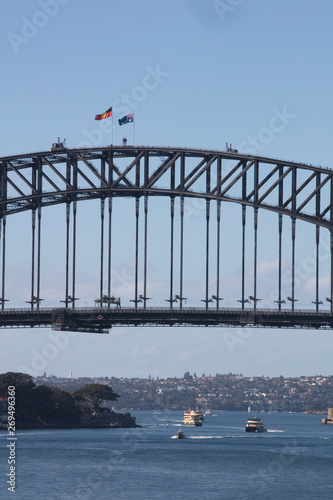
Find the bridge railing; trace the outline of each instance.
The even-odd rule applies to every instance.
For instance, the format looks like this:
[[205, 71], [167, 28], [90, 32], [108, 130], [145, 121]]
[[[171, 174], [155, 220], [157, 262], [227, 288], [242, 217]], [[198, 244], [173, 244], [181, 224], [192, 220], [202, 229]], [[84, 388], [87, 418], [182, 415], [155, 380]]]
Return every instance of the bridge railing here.
[[318, 311], [311, 309], [296, 309], [292, 310], [284, 309], [257, 308], [257, 309], [246, 308], [243, 310], [240, 308], [225, 308], [221, 307], [217, 308], [193, 307], [184, 307], [180, 308], [174, 307], [172, 309], [169, 307], [117, 307], [106, 308], [84, 307], [67, 308], [61, 307], [55, 307], [53, 308], [41, 308], [37, 309], [25, 308], [7, 308], [0, 311], [0, 315], [23, 314], [51, 314], [55, 311], [71, 314], [89, 313], [96, 314], [105, 314], [110, 313], [114, 314], [135, 313], [146, 313], [179, 314], [188, 314], [192, 313], [209, 314], [236, 314], [247, 315], [260, 314], [275, 315], [300, 316], [304, 315], [308, 316], [333, 315], [333, 312], [328, 309], [323, 309]]

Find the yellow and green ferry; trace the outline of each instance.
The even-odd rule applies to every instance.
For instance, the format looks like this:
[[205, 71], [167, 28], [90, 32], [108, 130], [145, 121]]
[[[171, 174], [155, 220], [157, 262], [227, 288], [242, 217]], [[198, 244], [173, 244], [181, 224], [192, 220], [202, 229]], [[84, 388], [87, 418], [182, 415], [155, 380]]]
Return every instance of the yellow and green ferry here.
[[197, 410], [192, 412], [189, 408], [189, 410], [184, 412], [183, 422], [183, 426], [184, 425], [203, 426], [202, 425], [203, 416], [201, 412]]

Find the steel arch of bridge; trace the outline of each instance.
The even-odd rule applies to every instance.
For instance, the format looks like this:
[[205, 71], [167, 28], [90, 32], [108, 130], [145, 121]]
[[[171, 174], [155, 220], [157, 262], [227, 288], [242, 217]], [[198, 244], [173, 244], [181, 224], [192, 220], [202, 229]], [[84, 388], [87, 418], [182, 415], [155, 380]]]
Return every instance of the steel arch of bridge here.
[[[87, 199], [128, 196], [139, 197], [143, 196], [196, 197], [211, 200], [233, 202], [248, 206], [269, 210], [327, 228], [331, 230], [333, 226], [333, 215], [331, 210], [333, 191], [333, 170], [307, 164], [228, 152], [182, 148], [170, 148], [143, 146], [139, 147], [123, 146], [113, 147], [74, 149], [62, 149], [0, 158], [1, 167], [0, 212], [2, 216], [46, 206], [77, 201]], [[316, 184], [304, 201], [298, 202], [303, 192], [313, 180]], [[330, 200], [323, 203], [321, 193], [327, 183], [330, 187]], [[312, 213], [308, 213], [305, 207], [315, 198], [316, 210]], [[264, 203], [268, 196], [276, 192], [277, 204]], [[205, 175], [205, 190], [196, 190], [196, 184]], [[165, 183], [166, 174], [170, 175], [168, 188], [158, 185], [162, 177]], [[117, 161], [127, 159], [128, 165], [122, 170], [117, 167]], [[301, 170], [308, 177], [298, 186], [297, 179]], [[233, 161], [234, 165], [225, 170], [222, 161]], [[188, 170], [187, 165], [188, 159], [194, 159], [197, 163]], [[235, 186], [238, 190], [237, 196], [229, 194]], [[156, 158], [161, 161], [158, 166], [151, 164]], [[252, 176], [253, 184], [248, 188], [248, 179]], [[56, 180], [52, 179], [48, 172], [53, 173]], [[130, 179], [130, 174], [134, 172], [134, 179]], [[98, 166], [92, 162], [98, 160]]]
[[[5, 309], [5, 243], [7, 217], [18, 212], [32, 211], [32, 256], [31, 311], [40, 311], [40, 223], [42, 207], [66, 203], [67, 239], [65, 308], [71, 307], [75, 310], [75, 260], [73, 263], [72, 288], [70, 292], [69, 265], [69, 223], [71, 206], [73, 210], [74, 234], [77, 201], [101, 198], [101, 242], [103, 238], [105, 200], [108, 200], [109, 228], [111, 224], [112, 199], [116, 197], [132, 197], [136, 199], [136, 247], [135, 292], [134, 307], [138, 310], [138, 303], [143, 300], [143, 310], [147, 309], [146, 273], [147, 259], [146, 247], [148, 200], [151, 196], [170, 197], [171, 242], [170, 283], [170, 310], [173, 311], [174, 294], [173, 271], [173, 239], [174, 201], [176, 197], [180, 198], [181, 235], [180, 290], [178, 297], [181, 312], [183, 308], [182, 281], [184, 199], [188, 197], [206, 199], [206, 292], [204, 300], [207, 312], [210, 300], [208, 292], [208, 272], [210, 205], [213, 200], [217, 203], [218, 255], [220, 234], [221, 202], [230, 202], [240, 204], [242, 208], [242, 297], [240, 301], [244, 316], [245, 290], [244, 284], [246, 207], [252, 207], [254, 211], [254, 311], [256, 310], [257, 250], [258, 209], [268, 210], [279, 214], [278, 230], [279, 236], [279, 290], [278, 305], [281, 312], [281, 248], [283, 216], [289, 216], [292, 222], [292, 276], [291, 305], [294, 312], [296, 219], [313, 224], [316, 229], [316, 310], [319, 311], [319, 249], [320, 227], [328, 229], [331, 237], [331, 265], [330, 308], [332, 313], [333, 293], [332, 273], [333, 269], [333, 170], [312, 165], [238, 153], [231, 150], [221, 151], [180, 148], [144, 146], [136, 147], [128, 145], [96, 148], [68, 149], [61, 146], [48, 151], [0, 158], [0, 208], [2, 247], [2, 294], [0, 299], [3, 313]], [[144, 198], [145, 236], [144, 269], [144, 289], [140, 299], [138, 292], [138, 227], [140, 198]], [[101, 267], [100, 303], [106, 300], [110, 311], [111, 290], [110, 275], [111, 235], [109, 230], [109, 277], [106, 296], [103, 287], [103, 263]], [[219, 256], [217, 266], [216, 310], [221, 312], [219, 305]], [[37, 274], [35, 267], [35, 233], [37, 225]], [[103, 243], [101, 243], [101, 262], [103, 262]], [[72, 254], [75, 259], [75, 246]]]

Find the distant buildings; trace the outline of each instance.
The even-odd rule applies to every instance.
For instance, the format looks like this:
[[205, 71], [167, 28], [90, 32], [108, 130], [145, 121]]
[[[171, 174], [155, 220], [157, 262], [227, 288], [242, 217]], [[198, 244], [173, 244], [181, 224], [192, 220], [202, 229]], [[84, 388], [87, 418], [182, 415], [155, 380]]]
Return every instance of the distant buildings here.
[[325, 414], [328, 408], [333, 408], [333, 376], [309, 376], [284, 378], [283, 376], [277, 377], [245, 377], [239, 374], [222, 374], [218, 373], [214, 376], [196, 376], [186, 372], [182, 378], [173, 377], [169, 378], [133, 378], [99, 377], [59, 378], [53, 375], [46, 377], [38, 377], [34, 379], [35, 385], [48, 384], [68, 391], [77, 389], [85, 384], [96, 383], [108, 385], [120, 396], [119, 401], [114, 403], [116, 410], [151, 409], [185, 409], [198, 406], [203, 409], [208, 408], [216, 410], [233, 411], [246, 411], [249, 405], [253, 411], [270, 411], [305, 412], [321, 414]]

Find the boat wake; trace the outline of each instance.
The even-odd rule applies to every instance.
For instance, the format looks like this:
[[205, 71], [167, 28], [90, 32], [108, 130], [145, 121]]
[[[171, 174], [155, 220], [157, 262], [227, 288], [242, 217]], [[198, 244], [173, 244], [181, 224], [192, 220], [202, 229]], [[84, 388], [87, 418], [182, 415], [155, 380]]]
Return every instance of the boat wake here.
[[182, 420], [176, 419], [158, 419], [159, 424], [160, 422], [169, 423], [177, 423], [182, 422]]
[[182, 424], [181, 423], [177, 423], [165, 422], [166, 423], [161, 424], [163, 423], [158, 423], [157, 426], [166, 427], [166, 426], [173, 427], [182, 427]]
[[[257, 438], [263, 438], [265, 433], [251, 433], [251, 435], [250, 436], [248, 432], [243, 435], [186, 435], [186, 439], [200, 440], [227, 439], [250, 439], [254, 436]], [[282, 433], [286, 431], [276, 430], [270, 430], [267, 432]], [[178, 437], [176, 436], [172, 436], [171, 439], [175, 439]], [[333, 438], [325, 438], [328, 439], [333, 439]]]
[[203, 436], [188, 436], [189, 439], [226, 439], [235, 438], [244, 437], [242, 436], [221, 436], [217, 435], [207, 436], [201, 435]]
[[264, 438], [264, 433], [245, 433], [241, 435], [219, 435], [203, 436], [205, 435], [197, 436], [187, 436], [188, 439], [203, 439], [201, 440], [210, 439], [250, 439], [254, 437], [254, 435], [257, 439], [262, 438]]

